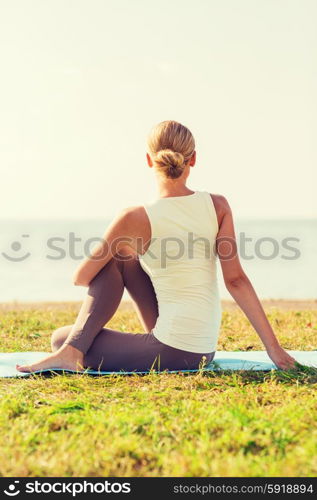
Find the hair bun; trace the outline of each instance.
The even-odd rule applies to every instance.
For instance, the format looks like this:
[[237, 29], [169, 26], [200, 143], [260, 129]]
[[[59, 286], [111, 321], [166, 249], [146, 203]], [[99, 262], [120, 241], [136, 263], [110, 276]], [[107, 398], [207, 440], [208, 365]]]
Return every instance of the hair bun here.
[[160, 169], [164, 170], [165, 175], [170, 178], [178, 178], [181, 174], [184, 168], [185, 164], [185, 160], [183, 154], [177, 152], [170, 149], [164, 149], [159, 151], [155, 155], [155, 162]]
[[189, 129], [180, 123], [169, 119], [158, 124], [151, 130], [147, 140], [148, 152], [152, 159], [156, 170], [163, 175], [169, 178], [175, 179], [181, 176], [184, 172], [185, 168], [189, 163], [195, 150], [195, 142], [192, 134]]

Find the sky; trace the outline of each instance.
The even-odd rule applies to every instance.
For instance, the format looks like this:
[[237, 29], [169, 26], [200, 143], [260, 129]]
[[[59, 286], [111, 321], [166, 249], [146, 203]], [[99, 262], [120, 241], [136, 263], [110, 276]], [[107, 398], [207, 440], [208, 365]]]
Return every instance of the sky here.
[[77, 218], [112, 217], [123, 208], [148, 202], [157, 196], [155, 177], [146, 164], [146, 137], [154, 124], [170, 119], [180, 121], [191, 130], [196, 140], [197, 162], [187, 183], [190, 188], [225, 195], [236, 217], [316, 217], [317, 111], [317, 2], [312, 0], [42, 0], [0, 0], [0, 57], [1, 67], [0, 90], [0, 218]]

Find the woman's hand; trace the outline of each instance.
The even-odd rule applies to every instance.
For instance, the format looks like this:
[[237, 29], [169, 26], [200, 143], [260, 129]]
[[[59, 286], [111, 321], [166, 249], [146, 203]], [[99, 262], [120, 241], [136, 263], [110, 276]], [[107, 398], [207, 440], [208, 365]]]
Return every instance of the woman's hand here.
[[275, 347], [267, 349], [267, 352], [272, 361], [274, 362], [277, 367], [283, 370], [292, 369], [296, 368], [296, 365], [297, 361], [292, 357], [279, 345]]

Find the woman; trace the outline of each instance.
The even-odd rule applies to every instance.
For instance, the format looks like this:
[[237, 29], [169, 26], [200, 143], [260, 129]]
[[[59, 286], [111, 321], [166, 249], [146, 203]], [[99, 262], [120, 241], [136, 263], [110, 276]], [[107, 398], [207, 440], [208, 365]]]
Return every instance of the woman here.
[[[212, 360], [216, 350], [221, 320], [221, 310], [216, 271], [216, 260], [219, 256], [226, 288], [244, 312], [260, 337], [272, 361], [282, 370], [295, 367], [295, 360], [279, 345], [258, 298], [239, 261], [231, 209], [225, 197], [203, 191], [192, 191], [185, 183], [196, 161], [195, 142], [189, 129], [176, 121], [164, 121], [153, 128], [148, 139], [147, 163], [154, 169], [158, 183], [159, 199], [145, 206], [135, 206], [123, 210], [106, 231], [102, 241], [77, 269], [74, 279], [75, 285], [88, 286], [88, 292], [74, 325], [59, 328], [52, 335], [52, 354], [32, 365], [17, 366], [18, 370], [27, 372], [52, 368], [82, 370], [88, 367], [108, 371], [134, 371], [195, 369]], [[145, 331], [150, 333], [125, 333], [104, 328], [119, 306], [124, 288], [130, 293]]]

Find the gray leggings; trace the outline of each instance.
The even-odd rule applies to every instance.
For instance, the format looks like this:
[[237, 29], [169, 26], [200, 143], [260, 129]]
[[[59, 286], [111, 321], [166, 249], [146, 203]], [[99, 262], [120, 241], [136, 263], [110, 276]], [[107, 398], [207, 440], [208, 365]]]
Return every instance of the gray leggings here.
[[[90, 283], [87, 295], [84, 300], [74, 325], [65, 326], [53, 331], [51, 342], [53, 351], [57, 350], [64, 344], [69, 344], [84, 353], [84, 366], [97, 370], [110, 371], [130, 371], [167, 370], [196, 369], [203, 363], [209, 363], [213, 358], [215, 353], [194, 353], [174, 348], [159, 341], [152, 332], [158, 316], [158, 306], [155, 292], [151, 280], [142, 268], [137, 258], [126, 260], [113, 258], [96, 276]], [[151, 333], [126, 333], [105, 328], [103, 327], [112, 317], [116, 311], [122, 298], [124, 287], [129, 292], [144, 330]]]

